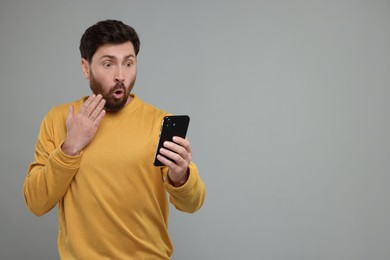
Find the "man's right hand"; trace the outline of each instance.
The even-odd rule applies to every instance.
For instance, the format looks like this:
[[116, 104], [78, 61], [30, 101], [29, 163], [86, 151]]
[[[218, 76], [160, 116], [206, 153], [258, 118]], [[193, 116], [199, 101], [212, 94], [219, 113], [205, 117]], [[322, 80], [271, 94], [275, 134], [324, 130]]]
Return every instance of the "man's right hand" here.
[[105, 101], [99, 93], [97, 96], [93, 95], [88, 98], [78, 112], [74, 116], [74, 109], [72, 105], [69, 105], [68, 115], [66, 121], [67, 135], [63, 143], [61, 148], [63, 152], [67, 155], [72, 156], [76, 156], [91, 142], [95, 135], [100, 124], [102, 119], [106, 112], [104, 109]]

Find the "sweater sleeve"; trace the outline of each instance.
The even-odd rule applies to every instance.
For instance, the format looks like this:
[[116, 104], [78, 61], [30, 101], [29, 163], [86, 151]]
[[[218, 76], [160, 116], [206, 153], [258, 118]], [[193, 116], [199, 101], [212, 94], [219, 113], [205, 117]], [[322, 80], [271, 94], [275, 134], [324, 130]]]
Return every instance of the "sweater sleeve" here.
[[175, 187], [170, 183], [168, 175], [168, 167], [163, 167], [164, 183], [165, 188], [170, 195], [170, 200], [173, 205], [179, 210], [190, 213], [194, 213], [201, 208], [204, 202], [206, 193], [205, 185], [198, 174], [198, 168], [192, 161], [189, 166], [189, 177], [187, 181], [183, 186], [179, 187]]
[[81, 159], [81, 155], [73, 157], [65, 155], [60, 148], [62, 143], [56, 144], [54, 133], [54, 125], [60, 124], [53, 119], [53, 113], [49, 113], [42, 122], [35, 149], [34, 161], [29, 165], [28, 172], [23, 185], [23, 191], [26, 204], [30, 211], [39, 216], [44, 214], [51, 210], [63, 196], [66, 192], [71, 182], [79, 167]]

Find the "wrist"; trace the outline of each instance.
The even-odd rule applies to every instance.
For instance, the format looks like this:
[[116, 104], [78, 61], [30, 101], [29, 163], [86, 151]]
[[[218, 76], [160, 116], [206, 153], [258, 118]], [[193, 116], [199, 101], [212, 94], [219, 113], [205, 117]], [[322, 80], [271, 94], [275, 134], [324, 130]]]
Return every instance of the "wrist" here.
[[175, 180], [173, 180], [169, 177], [170, 182], [172, 185], [172, 186], [176, 187], [180, 187], [184, 185], [187, 181], [189, 177], [189, 172], [188, 168], [185, 174], [184, 174], [182, 178], [179, 179], [174, 181]]
[[80, 154], [80, 151], [76, 149], [75, 149], [68, 145], [64, 142], [61, 146], [61, 149], [64, 154], [68, 156], [76, 156]]

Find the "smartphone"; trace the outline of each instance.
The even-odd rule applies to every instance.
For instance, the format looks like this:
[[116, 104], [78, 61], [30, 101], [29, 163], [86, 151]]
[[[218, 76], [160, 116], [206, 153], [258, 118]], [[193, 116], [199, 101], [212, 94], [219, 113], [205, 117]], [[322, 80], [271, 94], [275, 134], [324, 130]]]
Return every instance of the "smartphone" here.
[[172, 115], [168, 116], [165, 116], [162, 122], [161, 128], [160, 129], [160, 133], [159, 140], [157, 145], [155, 154], [154, 159], [154, 166], [165, 166], [156, 158], [159, 153], [160, 148], [162, 148], [165, 141], [172, 141], [173, 136], [178, 136], [184, 138], [186, 137], [186, 135], [188, 128], [190, 119], [189, 116], [185, 115]]

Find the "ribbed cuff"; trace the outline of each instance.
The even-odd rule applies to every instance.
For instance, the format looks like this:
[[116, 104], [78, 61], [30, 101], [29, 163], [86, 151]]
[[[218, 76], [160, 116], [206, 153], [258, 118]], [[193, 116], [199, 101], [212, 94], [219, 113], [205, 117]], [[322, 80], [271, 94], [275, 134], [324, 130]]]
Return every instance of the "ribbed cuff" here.
[[73, 156], [66, 155], [61, 149], [62, 143], [61, 144], [52, 154], [52, 157], [57, 163], [66, 168], [73, 169], [79, 168], [82, 156], [82, 151], [79, 155]]
[[173, 193], [179, 194], [179, 193], [183, 194], [187, 193], [191, 191], [195, 185], [197, 180], [197, 174], [198, 170], [195, 164], [191, 162], [189, 166], [189, 175], [187, 180], [182, 186], [178, 187], [173, 186], [170, 181], [168, 174], [168, 168], [164, 173], [164, 180], [165, 178], [164, 185], [165, 187], [168, 192]]

